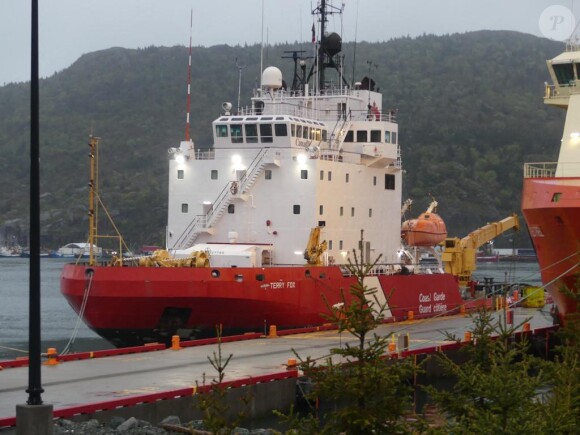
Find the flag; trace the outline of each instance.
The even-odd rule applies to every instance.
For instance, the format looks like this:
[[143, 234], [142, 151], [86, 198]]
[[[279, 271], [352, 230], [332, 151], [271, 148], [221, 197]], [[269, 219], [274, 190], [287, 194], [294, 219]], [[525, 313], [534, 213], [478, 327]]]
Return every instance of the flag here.
[[314, 44], [316, 42], [315, 29], [315, 25], [313, 22], [312, 29], [312, 43]]

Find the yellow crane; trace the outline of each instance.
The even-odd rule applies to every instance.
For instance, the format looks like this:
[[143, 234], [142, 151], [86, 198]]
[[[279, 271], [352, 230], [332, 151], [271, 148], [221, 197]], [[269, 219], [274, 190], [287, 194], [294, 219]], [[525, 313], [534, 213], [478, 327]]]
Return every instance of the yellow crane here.
[[311, 230], [306, 249], [304, 252], [304, 257], [309, 265], [317, 266], [321, 266], [323, 263], [323, 254], [327, 248], [327, 244], [326, 240], [320, 243], [320, 233], [321, 229], [318, 225]]
[[496, 222], [490, 223], [472, 232], [463, 238], [446, 238], [444, 242], [444, 249], [441, 258], [446, 273], [448, 273], [458, 276], [460, 286], [464, 287], [468, 286], [472, 272], [476, 270], [476, 257], [477, 249], [499, 235], [512, 228], [519, 230], [519, 220], [516, 213], [500, 221]]

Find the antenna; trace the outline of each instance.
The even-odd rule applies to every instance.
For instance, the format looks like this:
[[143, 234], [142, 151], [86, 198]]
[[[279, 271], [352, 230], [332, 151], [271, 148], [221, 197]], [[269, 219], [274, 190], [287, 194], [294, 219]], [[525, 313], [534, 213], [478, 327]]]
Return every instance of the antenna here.
[[186, 123], [185, 140], [189, 142], [190, 140], [190, 118], [191, 96], [191, 77], [192, 55], [192, 37], [193, 15], [193, 9], [191, 9], [190, 16], [190, 27], [189, 50], [188, 72], [187, 83], [187, 89], [186, 112]]
[[238, 91], [237, 110], [237, 114], [240, 114], [240, 107], [241, 87], [241, 78], [242, 70], [246, 68], [246, 66], [238, 63], [238, 59], [237, 56], [235, 59], [235, 63], [238, 70], [238, 81], [239, 79], [238, 87]]
[[261, 37], [261, 41], [260, 62], [260, 89], [262, 89], [262, 82], [263, 64], [263, 60], [264, 40], [264, 0], [262, 0], [262, 8]]

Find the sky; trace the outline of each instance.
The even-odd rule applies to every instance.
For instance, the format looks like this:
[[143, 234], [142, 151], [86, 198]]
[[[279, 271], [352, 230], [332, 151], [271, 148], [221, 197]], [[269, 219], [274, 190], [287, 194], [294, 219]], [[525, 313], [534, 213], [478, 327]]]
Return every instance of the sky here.
[[[281, 42], [310, 41], [313, 20], [311, 11], [317, 0], [39, 0], [40, 54], [40, 73], [43, 78], [68, 67], [83, 54], [112, 47], [139, 48], [151, 46], [189, 45], [191, 11], [193, 11], [192, 39], [194, 46], [230, 45], [258, 43], [263, 40], [272, 43]], [[330, 20], [330, 29], [341, 33], [344, 41], [362, 41], [379, 42], [402, 36], [437, 35], [486, 29], [495, 30], [512, 30], [559, 40], [568, 38], [580, 21], [580, 0], [326, 0], [339, 7], [345, 4], [341, 30], [341, 20], [335, 17]], [[28, 81], [30, 77], [30, 0], [0, 0], [0, 86], [12, 82]]]

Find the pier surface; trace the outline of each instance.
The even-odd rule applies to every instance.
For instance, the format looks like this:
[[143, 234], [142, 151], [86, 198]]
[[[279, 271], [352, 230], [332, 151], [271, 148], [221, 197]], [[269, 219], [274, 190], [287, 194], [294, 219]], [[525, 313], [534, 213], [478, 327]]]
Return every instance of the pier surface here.
[[[196, 380], [200, 385], [209, 383], [216, 374], [208, 360], [218, 349], [217, 345], [206, 345], [178, 350], [165, 350], [101, 358], [63, 362], [57, 365], [42, 367], [42, 384], [45, 391], [42, 396], [45, 403], [53, 405], [54, 410], [140, 395], [195, 386]], [[330, 349], [354, 342], [349, 334], [333, 330], [284, 336], [275, 338], [262, 338], [236, 342], [222, 343], [222, 353], [224, 357], [233, 356], [226, 370], [226, 380], [260, 376], [285, 371], [288, 358], [295, 358], [292, 348], [302, 357], [322, 358], [329, 354]], [[409, 350], [431, 349], [446, 343], [444, 331], [455, 334], [459, 338], [463, 338], [465, 331], [472, 329], [474, 320], [468, 316], [453, 316], [409, 322], [385, 324], [374, 331], [378, 335], [397, 334], [404, 335], [409, 334]], [[15, 405], [27, 402], [28, 367], [0, 369], [0, 419], [15, 416]], [[535, 309], [515, 308], [514, 324], [518, 325], [529, 317], [531, 330], [549, 327], [553, 324], [547, 307], [540, 311]], [[493, 313], [495, 319], [503, 315], [503, 311]]]

